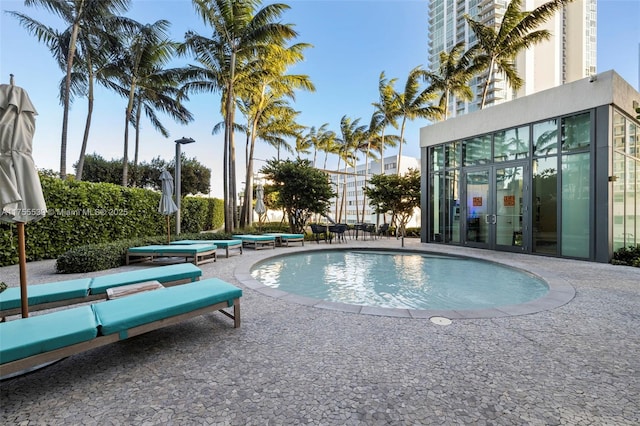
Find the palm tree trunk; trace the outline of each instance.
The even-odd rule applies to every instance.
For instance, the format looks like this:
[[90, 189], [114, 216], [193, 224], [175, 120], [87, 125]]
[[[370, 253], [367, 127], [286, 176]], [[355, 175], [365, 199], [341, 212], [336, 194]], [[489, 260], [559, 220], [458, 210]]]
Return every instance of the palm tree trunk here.
[[63, 105], [63, 118], [61, 140], [60, 171], [61, 180], [66, 178], [66, 162], [67, 140], [70, 102], [71, 75], [72, 73], [73, 61], [75, 56], [77, 35], [79, 31], [79, 23], [75, 22], [73, 26], [68, 51], [68, 57], [66, 70], [65, 87]]
[[406, 122], [406, 115], [404, 115], [403, 118], [401, 126], [400, 138], [398, 156], [396, 167], [398, 177], [400, 174], [400, 169], [402, 153], [402, 149], [404, 137], [404, 133]]
[[129, 97], [129, 101], [126, 109], [125, 120], [124, 144], [123, 163], [122, 186], [126, 187], [128, 184], [128, 147], [129, 125], [130, 120], [133, 107], [133, 102], [135, 90], [135, 83], [132, 83], [130, 88]]
[[487, 78], [484, 85], [483, 93], [481, 103], [481, 109], [483, 109], [485, 105], [486, 99], [488, 92], [488, 88], [492, 78], [493, 74], [494, 63], [494, 59], [492, 59], [489, 65]]
[[[371, 139], [369, 139], [367, 145], [367, 149], [365, 157], [365, 166], [364, 181], [363, 188], [367, 186], [368, 170], [369, 160], [371, 145]], [[365, 220], [366, 202], [366, 195], [363, 189], [363, 195], [362, 218], [362, 222], [363, 224]]]
[[87, 115], [81, 148], [80, 154], [76, 171], [76, 180], [81, 181], [82, 179], [86, 150], [90, 129], [94, 104], [94, 76], [90, 57], [87, 58], [88, 78], [88, 108]]
[[137, 186], [137, 168], [139, 156], [140, 129], [141, 109], [141, 102], [138, 102], [136, 113], [136, 117], [135, 122], [136, 122], [135, 131], [135, 142], [134, 157], [134, 161], [132, 173], [133, 180], [132, 181], [132, 186]]

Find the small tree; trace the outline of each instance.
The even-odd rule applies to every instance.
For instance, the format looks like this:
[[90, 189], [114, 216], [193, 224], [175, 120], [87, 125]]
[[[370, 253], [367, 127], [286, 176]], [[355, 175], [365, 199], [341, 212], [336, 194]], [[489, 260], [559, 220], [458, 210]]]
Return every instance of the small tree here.
[[368, 186], [364, 188], [365, 194], [369, 198], [371, 206], [375, 209], [376, 213], [383, 213], [392, 212], [392, 222], [396, 227], [398, 234], [405, 235], [405, 231], [406, 225], [413, 215], [415, 208], [420, 207], [420, 175], [417, 169], [411, 169], [404, 175], [374, 175], [369, 182], [372, 186]]
[[325, 214], [329, 211], [330, 200], [336, 196], [330, 185], [327, 175], [312, 167], [307, 159], [300, 159], [295, 161], [288, 160], [284, 161], [271, 160], [260, 170], [271, 183], [265, 193], [275, 190], [277, 194], [275, 207], [282, 208], [288, 218], [290, 230], [295, 233], [303, 233], [308, 218], [313, 214]]

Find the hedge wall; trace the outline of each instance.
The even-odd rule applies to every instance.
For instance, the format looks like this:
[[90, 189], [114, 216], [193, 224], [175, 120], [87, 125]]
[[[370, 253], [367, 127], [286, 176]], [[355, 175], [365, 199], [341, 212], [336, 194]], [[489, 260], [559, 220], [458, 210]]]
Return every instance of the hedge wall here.
[[[127, 239], [158, 235], [166, 235], [166, 217], [157, 212], [161, 193], [138, 188], [126, 188], [115, 184], [82, 182], [66, 180], [40, 175], [47, 208], [47, 216], [39, 221], [25, 225], [27, 260], [38, 260], [54, 258], [72, 248], [89, 244], [97, 244]], [[221, 200], [196, 197], [185, 197], [182, 202], [181, 232], [197, 232], [219, 228], [222, 224], [224, 211]], [[0, 267], [18, 263], [17, 240], [17, 229], [15, 225], [0, 222]], [[171, 216], [170, 220], [172, 236], [175, 232], [175, 216]]]

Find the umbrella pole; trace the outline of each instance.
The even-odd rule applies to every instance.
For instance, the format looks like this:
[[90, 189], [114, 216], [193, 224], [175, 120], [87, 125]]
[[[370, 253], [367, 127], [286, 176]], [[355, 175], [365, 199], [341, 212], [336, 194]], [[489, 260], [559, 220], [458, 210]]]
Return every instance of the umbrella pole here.
[[17, 222], [18, 240], [20, 282], [21, 302], [21, 309], [22, 317], [24, 318], [28, 317], [28, 301], [27, 288], [26, 255], [24, 228], [24, 222]]
[[167, 224], [168, 240], [168, 244], [170, 244], [170, 219], [169, 215], [166, 216], [167, 220]]

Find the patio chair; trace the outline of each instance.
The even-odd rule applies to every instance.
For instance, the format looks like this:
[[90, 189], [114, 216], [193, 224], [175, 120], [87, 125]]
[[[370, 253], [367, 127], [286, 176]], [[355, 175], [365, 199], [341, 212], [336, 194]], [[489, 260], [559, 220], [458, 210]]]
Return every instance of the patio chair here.
[[347, 230], [348, 226], [345, 224], [336, 224], [334, 225], [329, 226], [329, 232], [333, 233], [337, 236], [336, 237], [337, 242], [344, 242], [346, 243], [345, 233]]
[[331, 242], [331, 235], [329, 231], [329, 226], [327, 225], [315, 224], [310, 224], [311, 229], [316, 242], [319, 244], [320, 235], [322, 235], [325, 242], [328, 240]]

